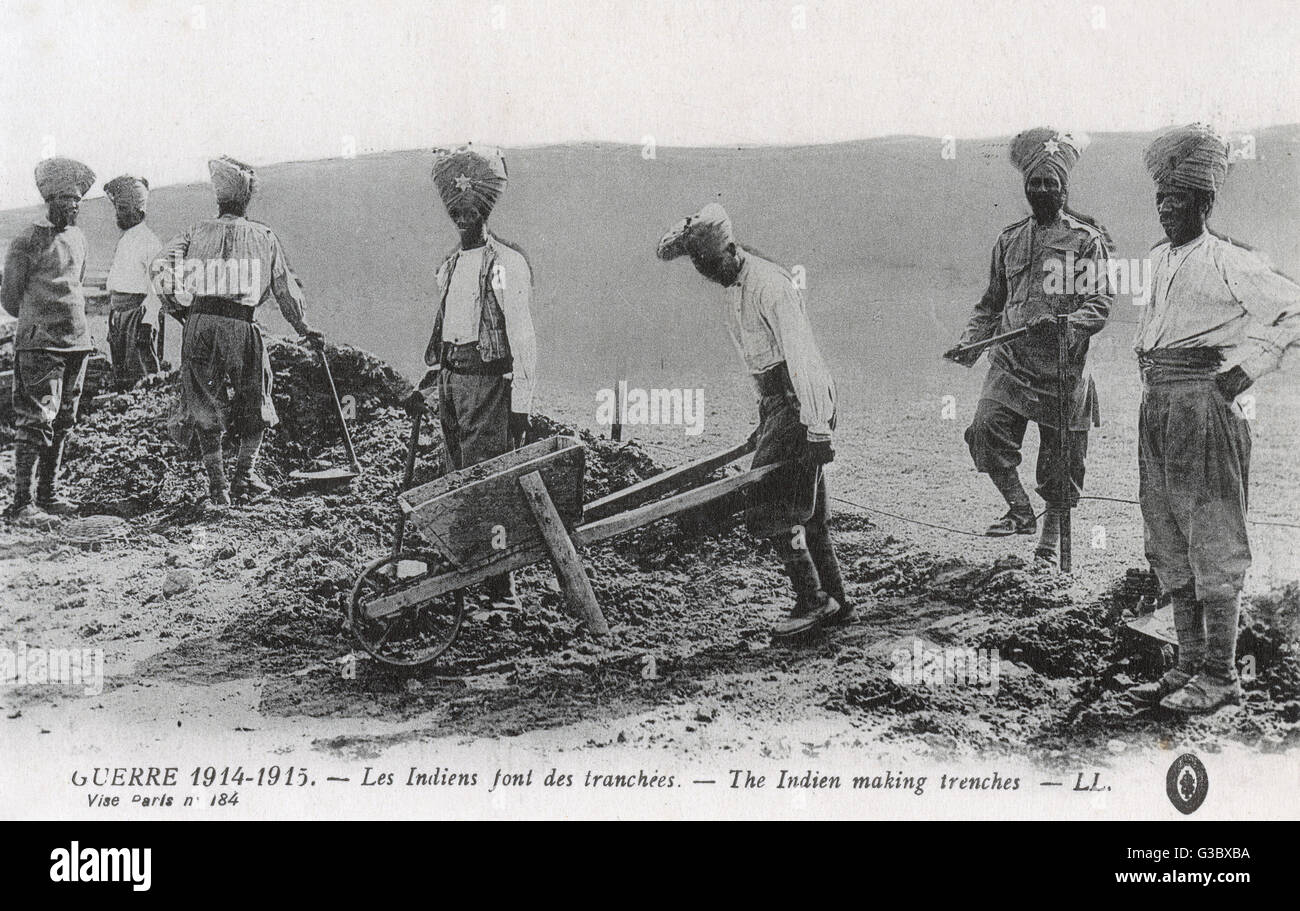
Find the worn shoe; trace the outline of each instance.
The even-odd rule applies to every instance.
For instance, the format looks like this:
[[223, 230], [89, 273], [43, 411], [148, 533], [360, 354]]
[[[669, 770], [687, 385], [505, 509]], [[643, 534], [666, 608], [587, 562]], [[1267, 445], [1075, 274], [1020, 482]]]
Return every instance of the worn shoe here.
[[773, 639], [794, 639], [813, 632], [844, 609], [841, 604], [823, 592], [819, 592], [813, 600], [806, 602], [801, 599], [789, 616], [774, 626], [771, 632]]
[[989, 526], [985, 533], [986, 536], [999, 537], [1014, 535], [1030, 535], [1035, 533], [1037, 529], [1037, 521], [1032, 512], [1019, 512], [1012, 508], [1001, 518]]
[[1156, 681], [1136, 686], [1129, 690], [1128, 694], [1133, 700], [1148, 703], [1155, 703], [1183, 688], [1192, 678], [1191, 674], [1174, 668], [1168, 671]]
[[19, 508], [10, 512], [10, 518], [14, 525], [32, 528], [43, 528], [47, 529], [57, 522], [57, 518], [42, 509], [34, 503], [29, 503]]
[[1197, 674], [1183, 687], [1161, 700], [1160, 705], [1167, 709], [1186, 714], [1206, 714], [1211, 713], [1227, 705], [1239, 703], [1242, 695], [1240, 683], [1236, 680], [1224, 682], [1204, 674]]
[[223, 514], [229, 511], [231, 504], [231, 499], [229, 494], [226, 490], [220, 489], [215, 490], [210, 490], [209, 499], [206, 508], [206, 512], [217, 514]]
[[822, 622], [823, 627], [842, 627], [852, 624], [857, 616], [857, 611], [853, 605], [834, 595], [829, 595], [830, 601], [838, 606], [837, 610]]
[[229, 496], [233, 499], [256, 501], [270, 494], [273, 490], [272, 486], [254, 472], [237, 474], [230, 484]]
[[36, 504], [39, 508], [50, 515], [62, 516], [75, 514], [79, 508], [77, 504], [58, 494], [47, 497], [37, 497]]

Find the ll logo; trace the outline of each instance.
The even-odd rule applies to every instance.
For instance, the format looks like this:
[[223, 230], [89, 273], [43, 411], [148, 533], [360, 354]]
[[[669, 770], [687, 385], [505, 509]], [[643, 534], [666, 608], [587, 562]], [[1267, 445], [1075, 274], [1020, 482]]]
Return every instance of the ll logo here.
[[1208, 774], [1205, 766], [1198, 757], [1190, 753], [1184, 753], [1171, 764], [1166, 776], [1167, 794], [1172, 804], [1183, 814], [1193, 814], [1204, 802], [1208, 789]]

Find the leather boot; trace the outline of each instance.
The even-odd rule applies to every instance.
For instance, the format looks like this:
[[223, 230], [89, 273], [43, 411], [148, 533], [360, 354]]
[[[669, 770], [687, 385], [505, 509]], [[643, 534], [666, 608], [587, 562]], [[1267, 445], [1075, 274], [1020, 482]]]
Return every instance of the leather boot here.
[[773, 541], [794, 589], [795, 603], [787, 618], [774, 626], [771, 635], [776, 639], [792, 639], [806, 635], [818, 629], [822, 624], [840, 611], [840, 605], [823, 590], [817, 567], [807, 547], [803, 546], [796, 547], [794, 541], [803, 539], [802, 528], [797, 526], [787, 535], [776, 536]]
[[259, 429], [254, 432], [246, 434], [241, 440], [234, 476], [231, 481], [229, 494], [234, 499], [258, 500], [270, 493], [273, 487], [256, 474], [256, 465], [265, 430]]
[[1061, 511], [1055, 507], [1049, 507], [1043, 518], [1043, 523], [1038, 543], [1035, 549], [1035, 559], [1056, 563], [1060, 544], [1061, 520]]
[[57, 489], [66, 436], [62, 433], [55, 433], [53, 445], [42, 448], [38, 462], [35, 503], [45, 512], [52, 515], [67, 515], [77, 513], [78, 505], [57, 493]]
[[14, 498], [9, 511], [9, 516], [15, 524], [32, 527], [47, 527], [56, 520], [33, 502], [32, 496], [38, 465], [39, 449], [37, 445], [19, 438], [15, 444], [15, 489]]
[[1033, 534], [1036, 529], [1036, 519], [1028, 496], [1021, 483], [1018, 472], [1014, 468], [1009, 470], [989, 473], [989, 477], [1003, 496], [1009, 507], [1008, 512], [998, 520], [990, 525], [984, 534], [988, 536], [999, 537], [1017, 534], [1027, 535]]
[[209, 483], [209, 508], [215, 511], [223, 511], [229, 507], [231, 503], [224, 467], [223, 455], [219, 443], [215, 450], [204, 450], [202, 459]]
[[844, 582], [829, 530], [824, 524], [816, 527], [810, 526], [806, 527], [806, 539], [808, 550], [817, 569], [822, 589], [840, 606], [838, 612], [823, 623], [828, 626], [840, 626], [850, 624], [857, 615], [854, 606], [848, 601], [844, 589]]
[[1167, 672], [1157, 681], [1135, 687], [1129, 691], [1133, 698], [1145, 702], [1157, 702], [1185, 687], [1202, 668], [1206, 650], [1206, 628], [1202, 605], [1196, 600], [1194, 587], [1190, 585], [1171, 592], [1171, 603], [1177, 637], [1179, 641], [1177, 667]]

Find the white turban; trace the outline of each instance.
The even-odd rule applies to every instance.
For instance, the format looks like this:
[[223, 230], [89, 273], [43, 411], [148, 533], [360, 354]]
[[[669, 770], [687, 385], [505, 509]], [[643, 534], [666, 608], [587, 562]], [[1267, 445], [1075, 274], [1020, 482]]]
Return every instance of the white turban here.
[[253, 167], [228, 156], [222, 156], [217, 159], [210, 160], [208, 164], [211, 179], [218, 202], [247, 203], [257, 188], [257, 179]]
[[1229, 147], [1227, 141], [1210, 126], [1203, 123], [1195, 123], [1166, 131], [1152, 141], [1144, 156], [1145, 165], [1156, 184], [1167, 183], [1174, 186], [1217, 193], [1224, 181], [1228, 166]]
[[723, 207], [716, 203], [710, 203], [693, 215], [686, 218], [667, 232], [660, 240], [657, 249], [657, 257], [666, 261], [701, 250], [722, 251], [735, 242], [731, 221]]

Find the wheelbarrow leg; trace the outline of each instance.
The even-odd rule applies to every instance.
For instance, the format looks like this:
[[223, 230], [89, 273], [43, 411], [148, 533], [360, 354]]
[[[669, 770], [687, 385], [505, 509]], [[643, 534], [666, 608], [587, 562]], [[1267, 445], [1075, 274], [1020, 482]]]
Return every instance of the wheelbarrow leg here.
[[553, 562], [556, 574], [571, 610], [581, 618], [596, 637], [609, 636], [609, 629], [577, 552], [539, 472], [533, 472], [519, 478], [519, 483]]

